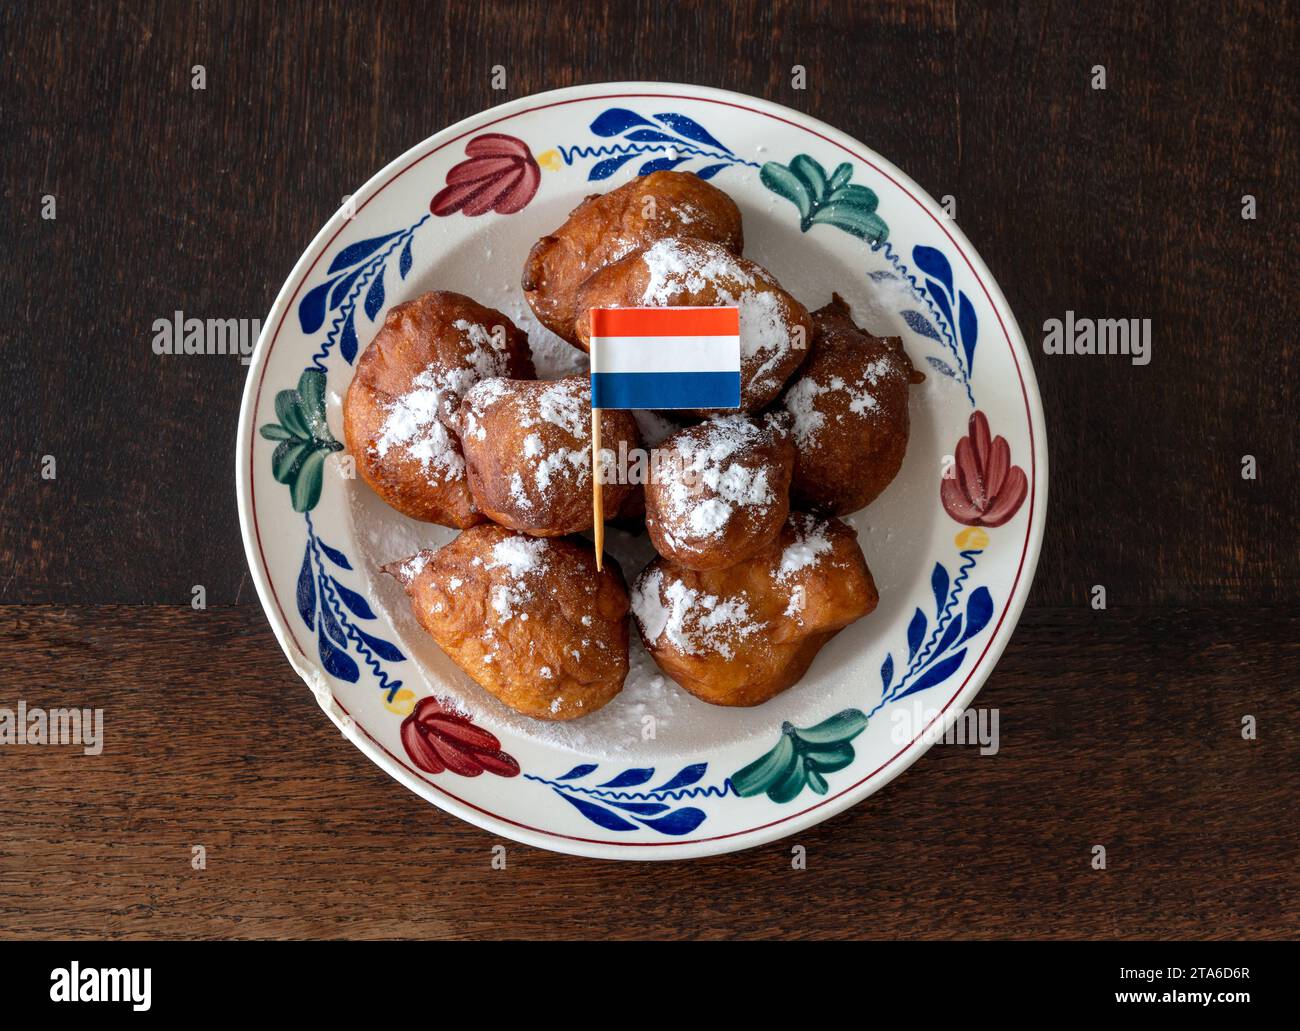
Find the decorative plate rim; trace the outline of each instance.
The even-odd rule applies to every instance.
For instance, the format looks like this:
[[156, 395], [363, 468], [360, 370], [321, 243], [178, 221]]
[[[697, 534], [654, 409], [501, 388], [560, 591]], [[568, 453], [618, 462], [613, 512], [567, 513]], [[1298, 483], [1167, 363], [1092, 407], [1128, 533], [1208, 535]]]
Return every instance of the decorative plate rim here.
[[808, 131], [890, 180], [925, 212], [948, 239], [978, 283], [997, 319], [1014, 361], [1027, 417], [1030, 448], [1029, 506], [1025, 538], [1010, 593], [985, 646], [958, 689], [908, 744], [851, 784], [796, 811], [752, 827], [712, 836], [636, 842], [582, 837], [530, 826], [487, 810], [417, 772], [352, 719], [332, 691], [323, 699], [316, 684], [325, 676], [319, 664], [303, 652], [271, 583], [257, 525], [252, 477], [255, 424], [269, 356], [279, 332], [308, 276], [351, 220], [344, 209], [335, 213], [313, 238], [278, 291], [250, 361], [236, 433], [236, 488], [241, 534], [258, 597], [282, 651], [340, 731], [375, 764], [427, 801], [489, 832], [544, 849], [596, 858], [635, 859], [688, 859], [754, 847], [793, 834], [841, 812], [887, 785], [923, 755], [936, 737], [946, 732], [982, 687], [1001, 656], [1023, 612], [1041, 549], [1048, 496], [1048, 460], [1042, 403], [1028, 350], [1001, 288], [964, 233], [912, 179], [872, 149], [830, 125], [785, 106], [727, 90], [667, 82], [635, 81], [577, 85], [518, 98], [467, 117], [420, 142], [375, 173], [353, 196], [352, 219], [383, 192], [384, 188], [414, 164], [472, 133], [523, 114], [572, 103], [608, 99], [669, 99], [719, 104], [770, 117], [797, 130]]

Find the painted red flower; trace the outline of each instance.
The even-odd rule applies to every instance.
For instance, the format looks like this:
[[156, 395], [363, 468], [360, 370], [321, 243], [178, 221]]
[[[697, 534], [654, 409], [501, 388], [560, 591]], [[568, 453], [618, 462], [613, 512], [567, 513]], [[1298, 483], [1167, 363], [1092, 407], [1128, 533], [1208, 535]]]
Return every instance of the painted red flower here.
[[990, 440], [989, 420], [977, 409], [970, 417], [968, 434], [958, 442], [955, 453], [955, 468], [951, 476], [941, 480], [940, 497], [945, 510], [955, 521], [972, 526], [998, 527], [1012, 518], [1026, 497], [1028, 485], [1026, 475], [1020, 467], [1011, 465], [1009, 444], [1001, 435]]
[[422, 770], [434, 774], [448, 770], [461, 776], [474, 777], [486, 772], [505, 777], [518, 776], [520, 769], [517, 760], [500, 750], [500, 742], [493, 734], [476, 726], [465, 717], [449, 711], [434, 697], [425, 697], [401, 725], [401, 740], [412, 761]]
[[479, 216], [491, 210], [503, 215], [520, 211], [534, 196], [539, 186], [541, 174], [538, 164], [523, 141], [511, 136], [497, 133], [488, 133], [474, 138], [464, 147], [468, 159], [454, 166], [448, 173], [445, 187], [434, 196], [429, 207], [432, 213], [439, 216], [447, 216], [459, 211], [469, 216]]

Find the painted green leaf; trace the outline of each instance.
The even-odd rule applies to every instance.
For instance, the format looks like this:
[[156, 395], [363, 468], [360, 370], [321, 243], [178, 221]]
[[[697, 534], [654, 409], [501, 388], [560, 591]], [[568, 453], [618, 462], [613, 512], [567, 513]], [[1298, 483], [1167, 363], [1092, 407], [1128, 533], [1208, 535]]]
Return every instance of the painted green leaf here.
[[799, 794], [806, 782], [806, 772], [803, 758], [796, 754], [794, 761], [784, 776], [776, 780], [768, 787], [767, 794], [772, 801], [781, 804], [790, 801]]
[[858, 206], [836, 203], [829, 203], [811, 216], [810, 222], [814, 224], [827, 224], [832, 225], [872, 243], [884, 240], [888, 234], [888, 227], [876, 214], [863, 212]]
[[827, 183], [824, 171], [819, 163], [814, 159], [805, 154], [799, 154], [791, 162], [790, 169], [804, 184], [816, 205], [822, 204], [826, 197], [827, 189]]
[[294, 435], [282, 426], [277, 423], [268, 423], [259, 428], [259, 432], [262, 437], [268, 440], [275, 441], [282, 441], [294, 439]]
[[831, 745], [849, 741], [863, 730], [867, 724], [867, 716], [859, 709], [846, 709], [810, 728], [796, 730], [800, 740], [811, 746]]
[[275, 400], [275, 410], [280, 424], [297, 436], [306, 439], [310, 439], [311, 433], [302, 408], [301, 399], [296, 390], [282, 390], [277, 393]]
[[736, 773], [730, 778], [734, 788], [741, 797], [750, 797], [764, 792], [770, 784], [783, 778], [793, 765], [796, 755], [793, 739], [790, 734], [783, 732], [776, 746], [770, 751]]
[[303, 461], [291, 486], [291, 496], [293, 509], [298, 512], [305, 512], [315, 507], [319, 500], [323, 481], [323, 467], [326, 455], [330, 452], [328, 448], [315, 448]]
[[810, 769], [814, 769], [823, 773], [831, 773], [847, 767], [853, 761], [855, 753], [852, 745], [845, 741], [837, 744], [803, 750], [803, 757]]
[[878, 198], [874, 191], [866, 187], [850, 183], [835, 190], [827, 198], [828, 202], [849, 204], [860, 208], [866, 213], [874, 212], [878, 205]]
[[765, 186], [796, 205], [802, 220], [807, 218], [812, 210], [812, 199], [806, 186], [797, 176], [784, 166], [775, 162], [766, 162], [760, 172], [760, 178]]
[[765, 163], [759, 177], [766, 187], [795, 204], [799, 211], [801, 231], [806, 232], [815, 224], [831, 225], [873, 244], [878, 244], [888, 237], [888, 225], [875, 214], [879, 201], [877, 194], [867, 187], [851, 183], [852, 166], [846, 162], [837, 165], [828, 179], [821, 164], [807, 154], [797, 154], [788, 167], [772, 162]]
[[824, 775], [847, 767], [855, 758], [854, 747], [848, 742], [866, 727], [869, 718], [860, 710], [848, 708], [810, 728], [797, 728], [787, 723], [783, 725], [781, 737], [770, 751], [730, 777], [733, 787], [742, 798], [765, 792], [773, 802], [784, 803], [797, 797], [805, 785], [818, 794], [825, 794], [829, 787]]
[[313, 436], [319, 439], [333, 440], [327, 425], [325, 402], [326, 375], [317, 369], [307, 369], [301, 375], [298, 386], [302, 412]]
[[281, 483], [291, 483], [313, 446], [310, 442], [293, 439], [285, 440], [278, 445], [272, 457], [272, 470], [274, 478]]

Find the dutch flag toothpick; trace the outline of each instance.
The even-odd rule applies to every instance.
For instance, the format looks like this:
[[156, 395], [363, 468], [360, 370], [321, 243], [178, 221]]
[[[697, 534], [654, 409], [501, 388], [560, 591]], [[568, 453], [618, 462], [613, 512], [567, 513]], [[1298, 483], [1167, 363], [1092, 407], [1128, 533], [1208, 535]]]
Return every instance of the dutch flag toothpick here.
[[604, 524], [599, 410], [604, 409], [722, 409], [739, 407], [741, 393], [739, 311], [735, 306], [599, 309], [591, 309], [589, 348], [591, 364], [593, 497], [593, 521], [598, 571], [603, 568]]

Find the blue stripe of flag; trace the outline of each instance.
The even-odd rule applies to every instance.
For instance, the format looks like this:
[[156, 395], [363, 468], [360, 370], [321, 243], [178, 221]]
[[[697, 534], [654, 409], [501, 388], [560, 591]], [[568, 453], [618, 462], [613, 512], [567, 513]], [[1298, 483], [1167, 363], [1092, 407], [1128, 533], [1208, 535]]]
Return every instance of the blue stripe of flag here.
[[592, 407], [604, 409], [651, 409], [736, 408], [740, 407], [741, 379], [739, 371], [717, 372], [674, 372], [604, 373], [591, 373]]

